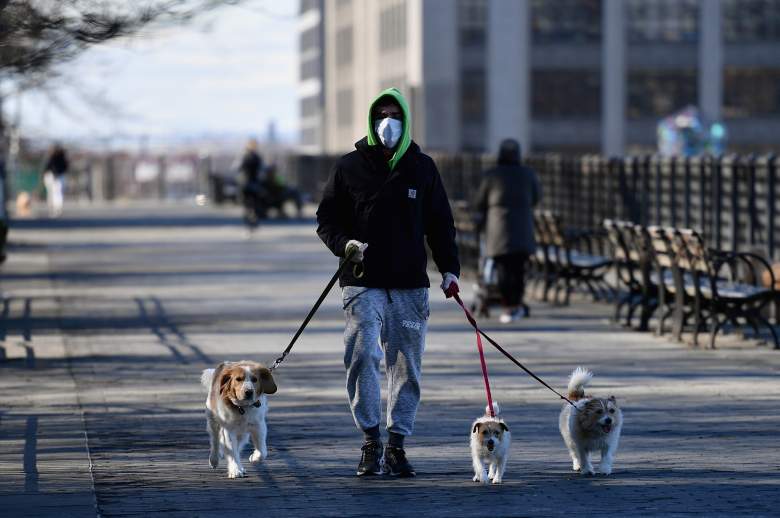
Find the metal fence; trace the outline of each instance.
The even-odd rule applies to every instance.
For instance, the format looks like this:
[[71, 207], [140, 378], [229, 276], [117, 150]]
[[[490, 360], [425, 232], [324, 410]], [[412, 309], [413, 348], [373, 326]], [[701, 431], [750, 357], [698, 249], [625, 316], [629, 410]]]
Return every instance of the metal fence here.
[[[596, 155], [578, 156], [547, 155], [529, 157], [524, 162], [536, 170], [542, 185], [543, 197], [540, 208], [559, 214], [565, 226], [587, 229], [600, 229], [605, 218], [623, 219], [646, 225], [660, 225], [693, 228], [703, 234], [710, 245], [721, 249], [759, 252], [773, 259], [780, 259], [780, 218], [778, 214], [777, 183], [780, 176], [780, 159], [772, 155], [763, 156], [743, 155], [680, 157], [640, 156], [612, 159]], [[494, 156], [433, 154], [450, 197], [454, 201], [468, 202], [477, 190], [483, 171], [495, 164]], [[316, 200], [337, 157], [289, 156], [286, 165], [289, 180]]]

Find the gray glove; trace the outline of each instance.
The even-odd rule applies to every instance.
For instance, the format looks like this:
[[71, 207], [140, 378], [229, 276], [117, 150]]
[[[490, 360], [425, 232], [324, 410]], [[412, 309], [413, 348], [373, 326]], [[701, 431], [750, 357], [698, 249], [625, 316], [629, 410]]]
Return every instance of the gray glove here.
[[348, 256], [353, 250], [356, 250], [355, 254], [352, 256], [351, 261], [358, 263], [361, 263], [363, 260], [363, 254], [364, 250], [368, 247], [368, 244], [355, 240], [351, 240], [346, 244], [345, 251], [345, 256]]

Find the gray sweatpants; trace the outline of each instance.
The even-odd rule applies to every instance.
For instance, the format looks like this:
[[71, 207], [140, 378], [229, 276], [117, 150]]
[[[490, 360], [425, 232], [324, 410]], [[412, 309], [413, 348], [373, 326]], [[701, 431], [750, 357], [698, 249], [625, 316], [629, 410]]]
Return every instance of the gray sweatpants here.
[[384, 355], [388, 387], [387, 396], [387, 431], [411, 436], [420, 397], [421, 363], [429, 313], [428, 288], [406, 289], [387, 289], [356, 287], [344, 287], [342, 293], [346, 322], [344, 337], [345, 345], [344, 361], [347, 372], [347, 392], [354, 420], [359, 429], [363, 430], [379, 425], [381, 420], [380, 363]]

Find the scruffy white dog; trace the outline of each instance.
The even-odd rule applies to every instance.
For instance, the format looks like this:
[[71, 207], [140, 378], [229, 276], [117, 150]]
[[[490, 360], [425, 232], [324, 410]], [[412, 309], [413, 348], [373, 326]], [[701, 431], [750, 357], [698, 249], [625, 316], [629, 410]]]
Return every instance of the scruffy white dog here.
[[581, 367], [577, 367], [570, 376], [568, 387], [568, 397], [575, 405], [565, 403], [559, 417], [559, 428], [572, 460], [572, 469], [586, 475], [595, 474], [591, 459], [592, 452], [600, 450], [601, 456], [599, 472], [605, 475], [611, 474], [614, 457], [618, 447], [623, 421], [622, 413], [613, 395], [606, 398], [596, 398], [585, 394], [584, 387], [591, 381], [593, 373]]
[[206, 402], [207, 431], [210, 437], [210, 448], [209, 463], [212, 468], [217, 469], [220, 457], [226, 457], [229, 478], [245, 477], [245, 471], [240, 458], [241, 451], [250, 435], [255, 449], [249, 458], [250, 463], [256, 463], [268, 456], [266, 444], [267, 427], [266, 423], [267, 405], [266, 394], [273, 394], [278, 390], [269, 369], [259, 363], [248, 361], [223, 362], [214, 369], [204, 369], [201, 378], [201, 383], [209, 392]]
[[[493, 403], [495, 417], [490, 416], [489, 407], [486, 407], [485, 415], [475, 420], [472, 424], [470, 443], [475, 482], [487, 484], [489, 479], [493, 484], [501, 484], [509, 455], [511, 440], [511, 434], [507, 425], [498, 415], [499, 411], [498, 403]], [[485, 468], [489, 465], [489, 471]]]

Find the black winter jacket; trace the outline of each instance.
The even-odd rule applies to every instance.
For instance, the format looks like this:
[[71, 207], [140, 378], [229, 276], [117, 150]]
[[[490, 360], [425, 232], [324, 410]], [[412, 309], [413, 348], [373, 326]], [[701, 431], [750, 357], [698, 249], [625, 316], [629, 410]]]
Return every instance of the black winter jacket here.
[[391, 173], [381, 146], [369, 146], [365, 137], [355, 144], [356, 150], [342, 157], [332, 169], [317, 212], [318, 225], [317, 234], [336, 256], [344, 258], [347, 241], [354, 239], [369, 244], [364, 254], [365, 275], [361, 278], [355, 278], [351, 268], [346, 268], [340, 279], [340, 285], [403, 289], [430, 286], [427, 274], [427, 257], [424, 244], [426, 237], [435, 263], [441, 273], [450, 272], [459, 277], [460, 272], [453, 219], [446, 193], [434, 162], [413, 142]]
[[518, 165], [500, 165], [486, 172], [474, 201], [478, 226], [486, 226], [486, 256], [493, 257], [517, 253], [533, 254], [536, 247], [534, 235], [533, 209], [541, 199], [541, 189], [537, 176], [531, 168]]

